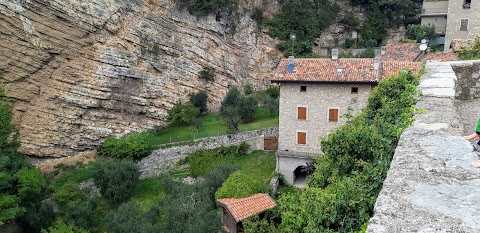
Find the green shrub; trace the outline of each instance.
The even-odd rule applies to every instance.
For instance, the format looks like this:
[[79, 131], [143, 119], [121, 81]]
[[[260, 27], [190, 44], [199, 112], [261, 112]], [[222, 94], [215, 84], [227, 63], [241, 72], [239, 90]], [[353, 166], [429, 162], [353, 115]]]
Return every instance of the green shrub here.
[[371, 39], [366, 41], [365, 42], [365, 47], [370, 48], [377, 47], [378, 45], [378, 44], [377, 40]]
[[411, 24], [407, 26], [407, 29], [405, 33], [405, 36], [409, 39], [416, 41], [417, 43], [421, 42], [422, 39], [426, 39], [433, 40], [437, 38], [438, 37], [436, 33], [435, 32], [435, 26], [433, 25], [429, 25]]
[[197, 16], [205, 16], [209, 14], [216, 13], [223, 10], [230, 14], [238, 8], [238, 0], [180, 0], [176, 1], [178, 8], [186, 8], [190, 14]]
[[232, 87], [226, 95], [222, 103], [220, 111], [227, 125], [229, 133], [235, 133], [239, 131], [238, 126], [240, 122], [247, 123], [253, 121], [255, 116], [255, 111], [258, 105], [257, 101], [253, 97], [249, 96], [243, 96], [240, 92], [236, 87]]
[[471, 60], [480, 59], [480, 37], [477, 37], [475, 40], [474, 45], [473, 44], [472, 48], [464, 48], [460, 51], [458, 53], [458, 55], [457, 55], [460, 60]]
[[200, 110], [200, 113], [204, 113], [207, 112], [207, 104], [208, 96], [206, 92], [204, 91], [200, 91], [200, 92], [190, 95], [190, 99], [189, 101], [192, 105]]
[[95, 232], [98, 231], [96, 227], [99, 221], [97, 211], [98, 199], [90, 199], [80, 202], [70, 202], [63, 208], [62, 215], [67, 222], [72, 223], [85, 229], [91, 232]]
[[249, 95], [253, 93], [253, 88], [251, 84], [246, 84], [244, 87], [244, 93], [245, 95]]
[[241, 198], [246, 197], [252, 195], [256, 193], [268, 193], [268, 186], [253, 174], [245, 174], [241, 171], [236, 171], [228, 177], [228, 178], [223, 184], [221, 188], [219, 188], [215, 194], [215, 199], [230, 198]]
[[86, 230], [76, 226], [72, 224], [65, 223], [62, 219], [57, 219], [54, 224], [55, 225], [51, 226], [47, 229], [42, 229], [41, 233], [89, 233]]
[[19, 202], [20, 202], [19, 198], [17, 196], [11, 195], [0, 194], [0, 226], [4, 224], [9, 220], [14, 218], [24, 213], [25, 209], [19, 206]]
[[140, 159], [149, 155], [153, 149], [143, 142], [136, 140], [129, 140], [128, 137], [123, 139], [107, 138], [101, 145], [97, 147], [96, 151], [97, 155], [101, 156], [123, 158]]
[[201, 79], [203, 79], [207, 81], [212, 81], [214, 80], [215, 70], [210, 68], [206, 68], [206, 67], [201, 71], [199, 72], [198, 77]]
[[140, 210], [139, 206], [138, 206], [133, 202], [127, 202], [120, 205], [117, 211], [112, 211], [108, 213], [105, 219], [105, 225], [107, 229], [107, 232], [118, 233], [132, 233], [130, 232], [142, 233], [161, 232], [160, 229], [158, 218], [159, 213], [155, 210], [146, 212]]
[[270, 97], [275, 98], [273, 99], [278, 99], [280, 95], [280, 88], [276, 86], [272, 86], [268, 87], [266, 91]]
[[53, 195], [57, 203], [58, 203], [63, 206], [68, 205], [66, 204], [72, 203], [76, 204], [82, 202], [85, 198], [86, 197], [84, 192], [80, 190], [78, 184], [72, 181], [68, 181], [67, 183], [62, 186], [58, 189], [54, 191]]
[[32, 200], [39, 198], [43, 193], [43, 191], [46, 185], [46, 181], [42, 175], [40, 169], [24, 168], [18, 171], [15, 175], [17, 179], [18, 185], [18, 194], [21, 199], [25, 201]]
[[176, 103], [173, 108], [167, 111], [168, 115], [166, 119], [168, 122], [175, 123], [184, 123], [188, 124], [192, 122], [195, 117], [199, 115], [200, 111], [200, 109], [191, 104], [188, 104]]
[[139, 181], [139, 173], [137, 164], [133, 161], [124, 159], [123, 160], [115, 159], [110, 160], [105, 160], [99, 161], [94, 164], [94, 170], [93, 177], [96, 186], [98, 186], [103, 197], [113, 204], [117, 205], [128, 199], [133, 194], [133, 189]]
[[345, 38], [345, 43], [344, 41], [345, 48], [357, 48], [357, 39], [355, 38]]

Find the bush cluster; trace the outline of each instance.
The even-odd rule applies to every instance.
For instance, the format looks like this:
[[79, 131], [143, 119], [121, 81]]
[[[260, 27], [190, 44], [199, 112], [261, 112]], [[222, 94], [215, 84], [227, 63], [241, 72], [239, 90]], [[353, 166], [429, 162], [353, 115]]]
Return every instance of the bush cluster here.
[[113, 204], [117, 205], [125, 201], [132, 195], [133, 189], [139, 181], [139, 175], [138, 166], [134, 161], [123, 159], [124, 160], [112, 159], [98, 161], [94, 165], [94, 170], [93, 177], [95, 185], [100, 188], [100, 192], [104, 198]]
[[438, 37], [436, 33], [435, 32], [435, 26], [433, 25], [421, 25], [419, 24], [417, 25], [412, 24], [407, 26], [407, 29], [405, 35], [407, 38], [416, 41], [418, 44], [423, 39], [427, 39], [432, 40], [436, 39]]
[[242, 95], [236, 87], [232, 87], [227, 94], [222, 102], [220, 112], [226, 122], [229, 133], [235, 133], [239, 131], [238, 127], [240, 123], [248, 123], [253, 121], [254, 119], [258, 103], [253, 97], [249, 96]]
[[101, 156], [121, 158], [126, 158], [138, 160], [149, 155], [153, 149], [153, 148], [149, 146], [145, 143], [137, 140], [130, 140], [128, 137], [126, 138], [117, 139], [113, 138], [107, 138], [102, 144], [98, 146], [96, 151], [97, 155]]
[[466, 48], [462, 49], [457, 55], [460, 60], [471, 60], [480, 59], [480, 37], [477, 37], [475, 40], [474, 44], [471, 49]]
[[228, 177], [228, 178], [218, 190], [215, 194], [215, 199], [230, 198], [241, 198], [246, 197], [252, 195], [256, 193], [268, 193], [268, 185], [263, 182], [257, 177], [253, 174], [246, 174], [241, 171], [236, 171]]

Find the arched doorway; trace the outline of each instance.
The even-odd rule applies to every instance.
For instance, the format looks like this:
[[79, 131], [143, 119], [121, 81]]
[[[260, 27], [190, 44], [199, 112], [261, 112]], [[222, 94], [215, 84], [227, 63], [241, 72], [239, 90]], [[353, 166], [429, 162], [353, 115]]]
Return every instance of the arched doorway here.
[[294, 186], [302, 188], [306, 186], [305, 181], [308, 174], [305, 170], [305, 166], [303, 165], [299, 166], [294, 170]]

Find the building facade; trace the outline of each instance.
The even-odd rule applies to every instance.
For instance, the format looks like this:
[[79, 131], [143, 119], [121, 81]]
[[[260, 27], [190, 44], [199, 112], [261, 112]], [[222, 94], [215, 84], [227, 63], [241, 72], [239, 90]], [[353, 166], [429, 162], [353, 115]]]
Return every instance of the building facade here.
[[453, 39], [474, 39], [480, 35], [480, 0], [450, 0], [448, 7], [448, 15], [446, 31], [445, 50], [450, 50], [450, 44]]
[[478, 36], [480, 36], [480, 0], [424, 0], [423, 3], [421, 13], [421, 25], [434, 25], [436, 33], [440, 37], [433, 43], [440, 44], [444, 44], [445, 51], [451, 51], [450, 44], [453, 39], [474, 39]]
[[[279, 125], [279, 133], [276, 170], [283, 175], [288, 183], [298, 185], [297, 181], [302, 181], [306, 176], [302, 171], [304, 166], [316, 156], [321, 155], [320, 138], [326, 137], [338, 127], [347, 121], [348, 117], [358, 113], [367, 103], [370, 94], [381, 78], [400, 72], [402, 69], [416, 72], [420, 71], [422, 63], [414, 62], [383, 62], [369, 58], [365, 59], [297, 59], [293, 62], [285, 59], [280, 62], [272, 82], [280, 84]], [[293, 63], [294, 69], [289, 72], [287, 67]]]

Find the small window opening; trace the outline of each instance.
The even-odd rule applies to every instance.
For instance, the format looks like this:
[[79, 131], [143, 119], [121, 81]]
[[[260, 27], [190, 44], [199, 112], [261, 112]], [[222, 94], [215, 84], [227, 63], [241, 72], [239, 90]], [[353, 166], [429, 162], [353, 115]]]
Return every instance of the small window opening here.
[[463, 7], [463, 9], [470, 9], [471, 5], [471, 0], [464, 0]]
[[352, 87], [351, 90], [351, 94], [358, 94], [358, 87]]
[[307, 88], [306, 86], [300, 86], [300, 92], [306, 92]]

